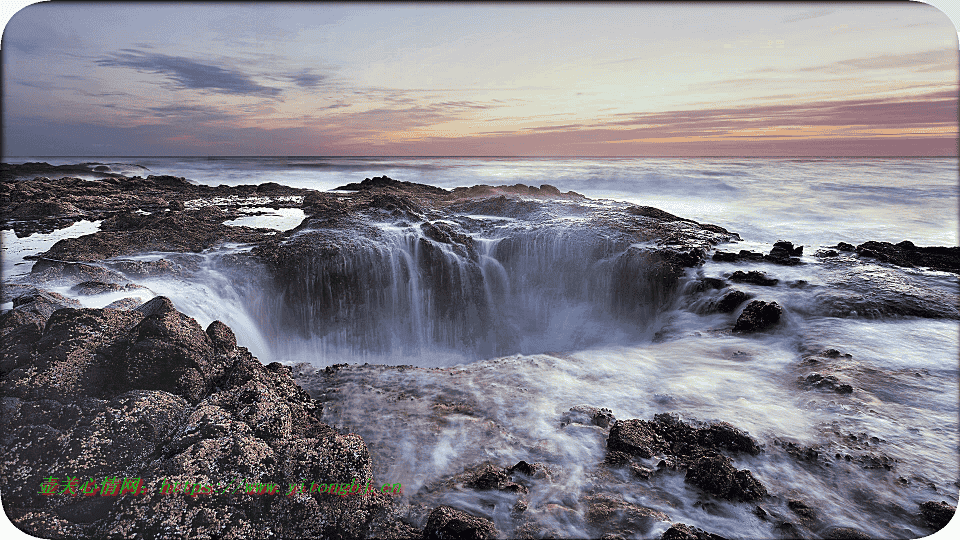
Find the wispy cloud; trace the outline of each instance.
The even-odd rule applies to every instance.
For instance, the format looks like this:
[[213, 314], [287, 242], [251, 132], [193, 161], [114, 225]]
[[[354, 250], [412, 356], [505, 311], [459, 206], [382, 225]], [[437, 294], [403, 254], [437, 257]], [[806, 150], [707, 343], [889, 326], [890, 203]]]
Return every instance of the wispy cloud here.
[[889, 54], [870, 57], [842, 60], [828, 64], [804, 68], [803, 71], [823, 71], [833, 73], [848, 73], [863, 70], [896, 69], [902, 70], [907, 69], [922, 72], [957, 71], [958, 50], [939, 49], [913, 53], [894, 55]]
[[141, 72], [163, 75], [179, 88], [186, 89], [208, 90], [233, 95], [248, 95], [268, 97], [274, 97], [282, 93], [280, 89], [263, 86], [257, 83], [250, 77], [239, 70], [226, 68], [181, 57], [155, 53], [149, 53], [134, 49], [125, 49], [106, 58], [96, 60], [97, 64], [102, 66], [131, 68]]
[[329, 77], [323, 74], [316, 73], [310, 69], [304, 69], [297, 73], [288, 76], [287, 78], [298, 86], [304, 88], [316, 88], [329, 82]]

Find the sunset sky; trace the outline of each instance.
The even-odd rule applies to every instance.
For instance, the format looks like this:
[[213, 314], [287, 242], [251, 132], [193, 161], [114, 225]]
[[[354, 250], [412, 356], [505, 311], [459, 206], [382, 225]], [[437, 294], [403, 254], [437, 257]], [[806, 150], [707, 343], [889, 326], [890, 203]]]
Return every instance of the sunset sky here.
[[958, 45], [954, 24], [939, 10], [921, 3], [658, 4], [300, 4], [202, 4], [35, 4], [14, 15], [3, 35], [3, 153], [8, 156], [361, 155], [424, 156], [700, 156], [957, 155]]

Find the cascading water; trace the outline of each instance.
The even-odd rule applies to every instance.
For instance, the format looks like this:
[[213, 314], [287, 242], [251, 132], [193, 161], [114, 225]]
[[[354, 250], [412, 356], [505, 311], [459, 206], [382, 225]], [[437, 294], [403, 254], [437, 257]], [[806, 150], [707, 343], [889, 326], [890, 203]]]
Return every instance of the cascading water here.
[[251, 305], [267, 305], [257, 316], [273, 338], [274, 356], [322, 364], [357, 358], [384, 364], [443, 357], [445, 364], [509, 354], [562, 350], [647, 335], [649, 326], [674, 295], [676, 276], [655, 274], [656, 258], [626, 237], [577, 225], [526, 228], [504, 221], [495, 235], [466, 235], [457, 223], [438, 221], [414, 225], [381, 224], [361, 233], [307, 229], [288, 239], [282, 248], [281, 271], [265, 276], [266, 285], [248, 290]]

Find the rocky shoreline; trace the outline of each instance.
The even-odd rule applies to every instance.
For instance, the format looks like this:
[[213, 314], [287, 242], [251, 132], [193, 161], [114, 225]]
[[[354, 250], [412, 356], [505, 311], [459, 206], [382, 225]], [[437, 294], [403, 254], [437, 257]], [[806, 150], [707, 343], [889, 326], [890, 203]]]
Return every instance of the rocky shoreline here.
[[[548, 186], [475, 186], [451, 191], [379, 177], [343, 186], [344, 193], [327, 193], [267, 184], [210, 188], [171, 176], [125, 177], [95, 163], [57, 167], [45, 164], [5, 165], [0, 169], [0, 211], [18, 236], [61, 228], [79, 220], [101, 220], [100, 232], [59, 242], [35, 260], [28, 284], [3, 284], [3, 299], [14, 307], [0, 316], [0, 390], [2, 394], [0, 461], [5, 512], [19, 528], [40, 537], [169, 538], [495, 538], [504, 534], [488, 519], [445, 505], [375, 494], [363, 497], [332, 497], [314, 493], [284, 494], [287, 486], [303, 482], [340, 483], [381, 481], [361, 436], [341, 432], [321, 421], [325, 393], [363, 370], [421, 369], [335, 366], [323, 370], [262, 363], [238, 343], [232, 329], [218, 320], [203, 328], [161, 295], [141, 304], [134, 298], [103, 309], [82, 308], [77, 302], [43, 288], [48, 284], [72, 287], [81, 294], [135, 289], [129, 275], [168, 275], [195, 270], [194, 254], [229, 242], [255, 245], [251, 252], [232, 257], [232, 264], [269, 277], [286, 298], [303, 297], [320, 286], [291, 273], [291, 268], [313, 263], [311, 275], [333, 275], [333, 268], [312, 261], [336, 261], [381, 235], [373, 220], [419, 226], [424, 269], [454, 252], [466, 274], [480, 271], [479, 245], [467, 234], [489, 225], [469, 216], [538, 217], [544, 223], [569, 222], [570, 232], [585, 239], [584, 257], [601, 259], [623, 249], [611, 274], [623, 283], [641, 267], [674, 292], [685, 269], [700, 266], [717, 244], [740, 238], [734, 233], [643, 206], [597, 207], [581, 195]], [[609, 409], [581, 406], [570, 409], [563, 422], [602, 430], [606, 439], [605, 469], [629, 471], [639, 483], [658, 475], [678, 474], [713, 504], [747, 505], [785, 537], [868, 538], [861, 530], [833, 527], [818, 520], [815, 502], [770, 492], [746, 469], [735, 468], [732, 456], [763, 454], [765, 446], [790, 443], [758, 440], [727, 422], [700, 423], [661, 413], [652, 419], [617, 420]], [[231, 477], [281, 485], [283, 496], [228, 495], [173, 496], [155, 491], [115, 497], [39, 493], [43, 481], [116, 477], [214, 484]], [[694, 526], [671, 521], [665, 513], [602, 492], [584, 498], [577, 520], [599, 537], [614, 538], [660, 530], [663, 540], [721, 538]], [[541, 538], [560, 534], [526, 517], [530, 485], [551, 480], [549, 466], [524, 461], [473, 466], [445, 482], [470, 490], [498, 492], [515, 498], [516, 537]], [[780, 324], [783, 307], [730, 287], [725, 279], [709, 278], [698, 282], [705, 312], [737, 313], [732, 332], [764, 332]], [[910, 243], [869, 242], [816, 254], [821, 258], [863, 257], [902, 267], [919, 266], [960, 274], [960, 248], [919, 248]], [[470, 329], [486, 323], [504, 343], [512, 338], [481, 315], [457, 320], [457, 307], [477, 304], [472, 291], [437, 274], [428, 285], [446, 296], [433, 309], [449, 309], [460, 339], [482, 342], [484, 336], [471, 336]], [[834, 350], [808, 354], [797, 385], [846, 395], [855, 389], [843, 376], [842, 353]], [[253, 207], [301, 208], [307, 217], [299, 227], [286, 231], [223, 225]], [[714, 261], [798, 265], [802, 247], [779, 241], [770, 253], [713, 251]], [[911, 510], [911, 522], [932, 532], [944, 526], [956, 509], [937, 500]], [[613, 308], [624, 317], [639, 318], [636, 307], [653, 294], [640, 284], [618, 285]], [[778, 283], [759, 272], [736, 270], [727, 280], [770, 288]], [[362, 284], [336, 281], [345, 299], [375, 281], [373, 274]], [[469, 404], [436, 403], [436, 415], [469, 412]], [[169, 253], [155, 262], [124, 258], [148, 251]], [[793, 448], [798, 459], [824, 459], [814, 448]], [[885, 467], [884, 456], [870, 455], [864, 466]], [[956, 307], [932, 308], [956, 319]], [[304, 322], [292, 319], [277, 323], [295, 329]], [[519, 251], [526, 237], [519, 234], [512, 242]], [[655, 469], [643, 464], [656, 456], [660, 461]]]

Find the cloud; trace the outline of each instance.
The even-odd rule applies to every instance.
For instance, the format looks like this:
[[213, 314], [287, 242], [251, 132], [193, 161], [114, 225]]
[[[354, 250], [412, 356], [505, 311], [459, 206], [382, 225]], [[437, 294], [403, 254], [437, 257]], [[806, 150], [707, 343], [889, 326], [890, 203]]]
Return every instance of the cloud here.
[[783, 19], [781, 23], [788, 23], [804, 21], [829, 15], [834, 12], [831, 10], [817, 10], [815, 11], [807, 11]]
[[262, 86], [238, 70], [227, 69], [215, 65], [198, 62], [187, 58], [156, 53], [148, 53], [133, 49], [125, 49], [121, 52], [95, 61], [100, 66], [132, 68], [140, 72], [160, 74], [174, 82], [177, 87], [187, 89], [209, 90], [232, 95], [250, 95], [268, 97], [274, 97], [280, 95], [281, 89]]
[[287, 76], [287, 78], [298, 86], [305, 88], [314, 88], [322, 85], [329, 81], [326, 75], [316, 73], [309, 69], [303, 69], [299, 73]]
[[921, 72], [956, 71], [958, 50], [949, 49], [939, 49], [906, 54], [896, 55], [889, 54], [870, 57], [843, 60], [824, 65], [803, 68], [803, 71], [824, 71], [832, 73], [842, 73], [846, 74], [861, 70], [896, 69], [908, 69]]

